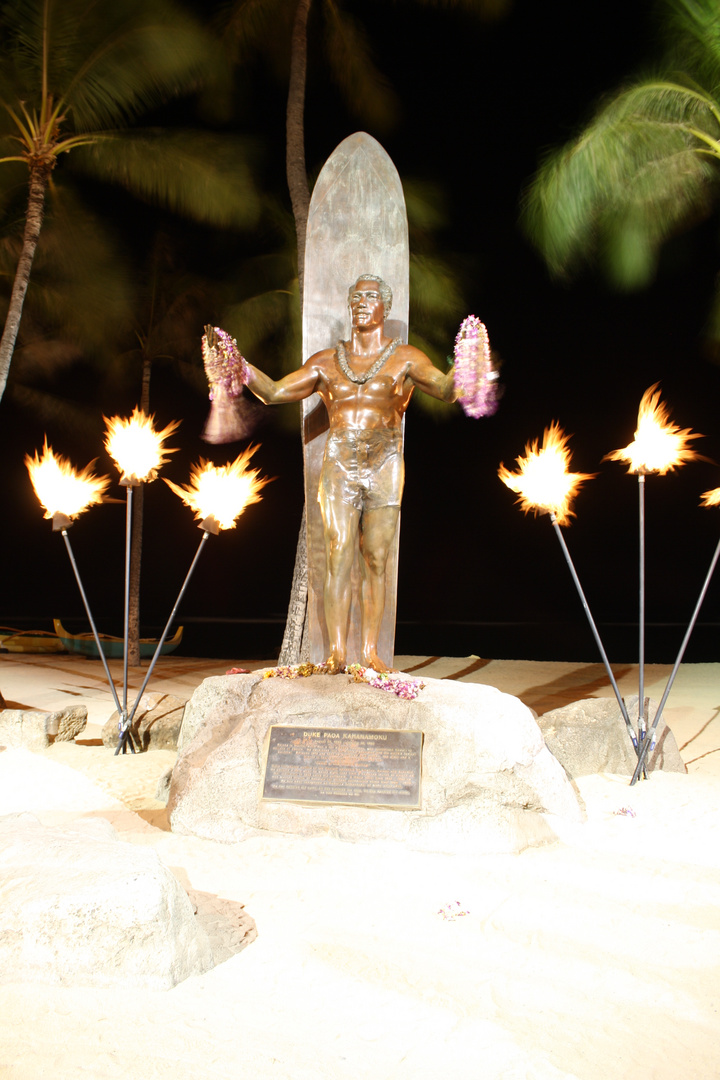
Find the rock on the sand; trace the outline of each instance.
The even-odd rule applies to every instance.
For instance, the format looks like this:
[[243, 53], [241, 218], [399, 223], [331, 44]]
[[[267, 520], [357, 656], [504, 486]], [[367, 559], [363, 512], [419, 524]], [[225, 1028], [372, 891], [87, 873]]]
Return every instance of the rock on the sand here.
[[0, 744], [11, 749], [24, 748], [31, 750], [42, 750], [57, 741], [71, 741], [86, 728], [87, 720], [87, 707], [78, 705], [64, 708], [55, 712], [47, 712], [31, 710], [17, 710], [5, 709], [0, 712]]
[[[537, 720], [549, 749], [572, 778], [606, 772], [615, 774], [632, 776], [637, 762], [637, 756], [615, 698], [590, 698], [547, 712]], [[647, 772], [659, 770], [683, 773], [687, 772], [673, 735], [661, 716], [656, 731], [656, 748], [647, 754]], [[637, 695], [625, 700], [629, 718], [637, 730]], [[648, 713], [648, 727], [653, 723], [657, 709], [657, 702], [650, 701]]]
[[[185, 701], [168, 694], [156, 693], [145, 693], [139, 703], [131, 725], [131, 731], [136, 746], [143, 750], [176, 749], [185, 706]], [[104, 745], [117, 747], [119, 735], [118, 726], [119, 718], [118, 713], [114, 712], [102, 729], [101, 737]]]
[[154, 851], [120, 841], [112, 826], [104, 819], [81, 819], [65, 827], [45, 827], [30, 813], [0, 817], [0, 982], [36, 981], [67, 986], [127, 987], [157, 990], [170, 988], [191, 975], [204, 973], [214, 965], [208, 936], [198, 924], [188, 896]]
[[[429, 679], [415, 701], [339, 676], [315, 676], [300, 679], [262, 678], [262, 672], [206, 679], [189, 701], [179, 743], [182, 748], [172, 776], [167, 812], [173, 830], [225, 842], [240, 841], [268, 830], [307, 836], [327, 834], [350, 841], [394, 840], [417, 850], [444, 852], [511, 852], [556, 838], [551, 826], [553, 814], [572, 821], [583, 820], [578, 799], [563, 769], [548, 751], [533, 715], [518, 699], [487, 686]], [[270, 725], [336, 728], [418, 730], [424, 733], [421, 809], [409, 810], [260, 800], [264, 748]]]

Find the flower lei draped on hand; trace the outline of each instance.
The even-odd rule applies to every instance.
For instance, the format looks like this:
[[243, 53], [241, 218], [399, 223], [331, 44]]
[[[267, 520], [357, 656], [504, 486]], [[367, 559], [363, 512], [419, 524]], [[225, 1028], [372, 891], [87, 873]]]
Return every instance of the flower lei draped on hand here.
[[237, 341], [221, 328], [207, 326], [205, 334], [202, 339], [202, 353], [206, 375], [210, 385], [209, 400], [214, 401], [218, 390], [224, 391], [230, 399], [239, 396], [249, 379], [249, 368], [237, 345]]
[[471, 314], [463, 322], [456, 337], [454, 353], [454, 385], [459, 394], [459, 401], [466, 415], [477, 418], [493, 415], [497, 410], [502, 391], [498, 381], [499, 373], [492, 360], [487, 329], [480, 319]]

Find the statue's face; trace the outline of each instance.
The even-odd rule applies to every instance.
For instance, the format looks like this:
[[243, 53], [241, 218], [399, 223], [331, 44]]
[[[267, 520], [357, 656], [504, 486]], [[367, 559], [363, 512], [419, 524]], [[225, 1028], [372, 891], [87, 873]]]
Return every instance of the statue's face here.
[[372, 328], [383, 325], [385, 315], [384, 306], [379, 289], [378, 283], [370, 280], [359, 279], [350, 295], [350, 307], [352, 319], [352, 325], [363, 328]]

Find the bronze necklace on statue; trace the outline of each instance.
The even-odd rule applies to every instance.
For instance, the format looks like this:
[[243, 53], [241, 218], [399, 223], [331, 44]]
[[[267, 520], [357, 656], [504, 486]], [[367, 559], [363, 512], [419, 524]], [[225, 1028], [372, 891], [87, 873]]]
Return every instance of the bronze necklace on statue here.
[[395, 350], [402, 342], [402, 338], [396, 338], [389, 343], [369, 370], [363, 375], [359, 375], [351, 370], [348, 363], [346, 350], [344, 341], [337, 341], [337, 358], [339, 366], [348, 379], [354, 383], [362, 385], [371, 380], [379, 371]]

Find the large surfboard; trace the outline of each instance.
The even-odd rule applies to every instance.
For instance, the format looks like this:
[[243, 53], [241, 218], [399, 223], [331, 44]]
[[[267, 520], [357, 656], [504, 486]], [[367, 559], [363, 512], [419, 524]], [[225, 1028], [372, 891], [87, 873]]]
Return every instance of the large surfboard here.
[[[315, 184], [310, 206], [306, 240], [303, 310], [303, 354], [305, 358], [350, 336], [348, 289], [364, 273], [380, 275], [393, 290], [393, 307], [386, 325], [387, 336], [407, 341], [409, 293], [409, 255], [407, 218], [401, 180], [389, 156], [375, 139], [362, 131], [345, 139], [328, 159]], [[323, 608], [325, 561], [322, 518], [316, 497], [328, 426], [327, 411], [317, 394], [303, 402], [303, 435], [307, 518], [308, 612], [309, 659], [318, 664], [328, 657], [329, 643]], [[385, 609], [378, 647], [379, 656], [390, 667], [394, 658], [399, 527], [388, 559]], [[361, 662], [360, 565], [356, 556], [348, 642], [348, 663]]]

